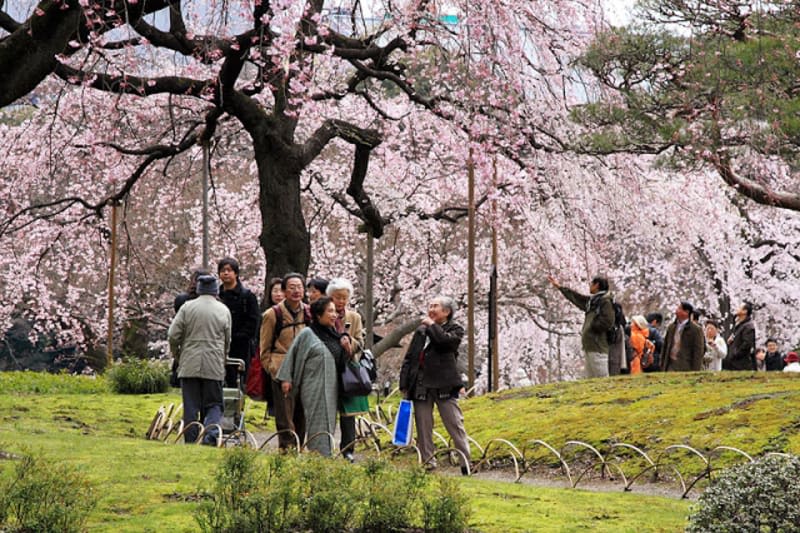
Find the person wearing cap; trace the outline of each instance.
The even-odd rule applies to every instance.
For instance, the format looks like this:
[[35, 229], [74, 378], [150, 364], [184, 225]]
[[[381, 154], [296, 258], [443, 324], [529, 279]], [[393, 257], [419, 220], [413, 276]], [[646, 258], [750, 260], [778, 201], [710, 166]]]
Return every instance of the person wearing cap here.
[[630, 363], [630, 374], [634, 375], [642, 373], [643, 369], [653, 364], [653, 355], [655, 348], [654, 343], [648, 339], [649, 333], [649, 325], [645, 317], [641, 315], [637, 315], [632, 318], [631, 327], [630, 343], [633, 351], [633, 357]]
[[[225, 360], [231, 345], [232, 325], [231, 314], [227, 307], [217, 299], [219, 287], [215, 277], [207, 275], [197, 277], [197, 298], [185, 302], [179, 309], [168, 330], [168, 337], [171, 354], [178, 363], [177, 371], [181, 387], [183, 403], [183, 418], [185, 426], [200, 419], [205, 427], [221, 422], [223, 411], [223, 381], [225, 377]], [[199, 427], [191, 426], [184, 433], [185, 443], [193, 443], [198, 439]], [[203, 444], [214, 444], [218, 436], [218, 428], [213, 428], [203, 437]]]
[[321, 297], [326, 295], [329, 282], [326, 278], [316, 277], [308, 280], [306, 287], [306, 293], [309, 305], [312, 304]]
[[662, 353], [661, 368], [665, 371], [701, 371], [703, 367], [703, 359], [705, 351], [704, 335], [701, 327], [690, 319], [695, 308], [688, 302], [682, 301], [675, 310], [675, 320], [668, 326], [664, 339], [664, 345]]
[[786, 365], [783, 369], [783, 372], [800, 372], [800, 358], [797, 353], [792, 351], [787, 353], [785, 360]]

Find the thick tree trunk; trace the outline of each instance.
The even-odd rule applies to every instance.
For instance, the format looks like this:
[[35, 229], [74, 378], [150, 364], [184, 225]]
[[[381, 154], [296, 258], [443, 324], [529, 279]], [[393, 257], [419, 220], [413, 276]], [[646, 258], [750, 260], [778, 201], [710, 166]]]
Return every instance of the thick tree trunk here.
[[271, 277], [281, 277], [290, 272], [297, 272], [306, 275], [310, 261], [310, 237], [301, 206], [300, 176], [303, 169], [291, 155], [274, 144], [263, 141], [255, 141], [255, 156], [258, 168], [260, 187], [260, 195], [259, 202], [262, 224], [260, 243], [265, 255], [266, 263], [265, 290]]

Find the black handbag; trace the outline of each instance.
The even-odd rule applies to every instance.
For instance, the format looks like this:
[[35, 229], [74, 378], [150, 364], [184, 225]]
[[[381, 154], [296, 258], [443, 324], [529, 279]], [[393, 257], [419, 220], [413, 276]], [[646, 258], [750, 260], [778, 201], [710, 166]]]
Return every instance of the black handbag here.
[[372, 384], [367, 369], [357, 362], [349, 361], [345, 366], [341, 376], [344, 396], [361, 396], [368, 395], [372, 390]]

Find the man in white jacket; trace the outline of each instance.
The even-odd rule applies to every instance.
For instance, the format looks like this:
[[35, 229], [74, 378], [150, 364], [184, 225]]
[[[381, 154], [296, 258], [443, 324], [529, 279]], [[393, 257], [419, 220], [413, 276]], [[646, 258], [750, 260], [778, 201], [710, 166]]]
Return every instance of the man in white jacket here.
[[[182, 305], [169, 327], [168, 336], [171, 352], [178, 364], [178, 377], [181, 383], [183, 403], [183, 419], [186, 426], [200, 419], [205, 427], [221, 422], [223, 411], [223, 382], [225, 378], [225, 359], [230, 347], [232, 322], [231, 315], [227, 307], [217, 299], [218, 283], [214, 276], [199, 276], [197, 283], [197, 298]], [[199, 427], [193, 426], [184, 433], [185, 443], [193, 443], [198, 439]], [[203, 436], [203, 444], [215, 444], [219, 431], [215, 427]]]

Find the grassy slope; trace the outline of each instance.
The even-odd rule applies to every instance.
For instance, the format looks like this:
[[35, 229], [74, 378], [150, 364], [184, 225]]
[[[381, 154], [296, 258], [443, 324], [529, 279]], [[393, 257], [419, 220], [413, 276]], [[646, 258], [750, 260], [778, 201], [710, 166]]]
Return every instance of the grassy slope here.
[[731, 372], [730, 373], [654, 374], [553, 384], [492, 394], [464, 403], [465, 424], [470, 435], [482, 444], [494, 437], [503, 437], [522, 447], [530, 439], [543, 439], [559, 449], [567, 440], [581, 440], [602, 448], [610, 442], [624, 442], [657, 452], [672, 444], [686, 444], [705, 450], [721, 445], [733, 446], [755, 455], [770, 451], [800, 452], [800, 412], [795, 408], [800, 402], [800, 376], [773, 372], [767, 373]]
[[[481, 444], [498, 435], [522, 446], [528, 439], [541, 438], [558, 447], [575, 437], [601, 447], [614, 440], [637, 444], [654, 451], [673, 443], [687, 443], [705, 449], [721, 444], [736, 446], [755, 454], [770, 450], [800, 452], [800, 416], [794, 407], [800, 399], [800, 378], [786, 374], [722, 374], [652, 375], [556, 384], [500, 393], [463, 402], [467, 428]], [[89, 523], [91, 531], [195, 531], [193, 497], [210, 487], [210, 478], [220, 458], [221, 450], [144, 441], [142, 436], [157, 407], [180, 399], [177, 394], [121, 396], [108, 393], [102, 380], [95, 381], [59, 376], [0, 374], [0, 450], [20, 452], [26, 448], [79, 466], [95, 483], [102, 498]], [[689, 505], [673, 499], [621, 493], [595, 493], [579, 490], [550, 489], [471, 478], [460, 480], [473, 505], [472, 526], [481, 531], [680, 531]], [[251, 424], [260, 421], [264, 404], [257, 404], [249, 418]], [[0, 468], [6, 476], [12, 463], [0, 460]]]

